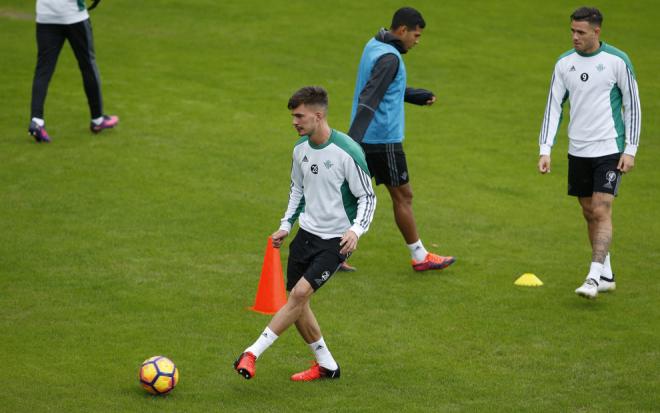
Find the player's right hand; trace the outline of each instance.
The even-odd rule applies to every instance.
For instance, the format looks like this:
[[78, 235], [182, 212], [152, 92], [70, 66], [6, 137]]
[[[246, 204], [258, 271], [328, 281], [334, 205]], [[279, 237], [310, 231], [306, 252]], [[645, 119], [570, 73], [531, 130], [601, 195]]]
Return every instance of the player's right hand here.
[[541, 155], [538, 162], [538, 169], [541, 174], [545, 174], [550, 172], [551, 170], [550, 165], [551, 167], [551, 159], [549, 155]]
[[343, 235], [340, 241], [340, 247], [341, 245], [340, 254], [346, 255], [353, 252], [357, 248], [358, 236], [352, 230], [348, 230]]
[[273, 247], [276, 248], [280, 248], [283, 242], [284, 238], [288, 236], [288, 232], [284, 230], [278, 230], [271, 235]]
[[634, 165], [634, 156], [627, 154], [623, 153], [625, 154], [622, 154], [618, 163], [617, 169], [621, 171], [621, 172], [625, 174], [626, 173], [633, 169]]

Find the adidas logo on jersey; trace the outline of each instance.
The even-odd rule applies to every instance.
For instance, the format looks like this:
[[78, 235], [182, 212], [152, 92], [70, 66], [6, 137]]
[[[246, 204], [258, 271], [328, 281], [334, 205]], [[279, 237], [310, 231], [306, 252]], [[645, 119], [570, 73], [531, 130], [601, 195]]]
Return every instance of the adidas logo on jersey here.
[[305, 155], [302, 161], [303, 162], [308, 162], [308, 159], [306, 155]]

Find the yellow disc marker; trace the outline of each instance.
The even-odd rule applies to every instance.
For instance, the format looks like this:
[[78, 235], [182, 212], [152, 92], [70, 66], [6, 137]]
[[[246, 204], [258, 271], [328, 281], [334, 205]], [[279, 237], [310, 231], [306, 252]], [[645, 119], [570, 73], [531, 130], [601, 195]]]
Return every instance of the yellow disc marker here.
[[521, 286], [536, 287], [541, 286], [544, 284], [543, 283], [535, 274], [531, 273], [523, 273], [514, 283], [516, 285]]

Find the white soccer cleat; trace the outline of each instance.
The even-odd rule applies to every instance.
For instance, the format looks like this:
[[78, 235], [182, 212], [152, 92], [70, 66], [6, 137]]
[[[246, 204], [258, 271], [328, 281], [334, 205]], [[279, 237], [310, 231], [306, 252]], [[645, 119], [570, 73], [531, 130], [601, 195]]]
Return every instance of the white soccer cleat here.
[[611, 278], [607, 278], [603, 276], [601, 276], [598, 284], [598, 292], [605, 292], [614, 291], [616, 288], [616, 284], [614, 275], [613, 273]]
[[587, 278], [583, 285], [576, 289], [574, 292], [580, 296], [590, 299], [596, 298], [598, 294], [598, 282], [591, 278]]

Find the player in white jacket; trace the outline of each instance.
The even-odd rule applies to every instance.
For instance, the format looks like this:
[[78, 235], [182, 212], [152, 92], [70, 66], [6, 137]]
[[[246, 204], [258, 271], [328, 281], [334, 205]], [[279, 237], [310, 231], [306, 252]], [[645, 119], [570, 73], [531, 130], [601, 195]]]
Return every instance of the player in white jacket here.
[[616, 285], [611, 267], [609, 250], [612, 238], [611, 208], [622, 176], [633, 168], [639, 141], [641, 125], [641, 111], [634, 69], [627, 55], [621, 51], [599, 40], [603, 16], [597, 8], [581, 7], [571, 15], [571, 28], [574, 48], [560, 56], [555, 66], [539, 140], [540, 148], [539, 171], [544, 174], [550, 171], [551, 162], [550, 153], [561, 121], [563, 104], [567, 99], [570, 104], [570, 122], [568, 127], [569, 147], [568, 195], [577, 196], [588, 226], [588, 233], [592, 248], [591, 266], [584, 284], [575, 291], [578, 295], [588, 298], [595, 298], [599, 292], [614, 290]]
[[115, 126], [119, 120], [117, 116], [110, 116], [104, 115], [99, 71], [96, 62], [92, 30], [88, 12], [84, 0], [36, 0], [36, 35], [38, 51], [37, 62], [33, 80], [31, 107], [31, 118], [28, 131], [38, 143], [47, 143], [52, 141], [45, 128], [44, 106], [50, 80], [55, 70], [58, 57], [65, 41], [68, 41], [72, 48], [82, 75], [84, 88], [87, 97], [91, 118], [90, 129], [94, 134]]
[[278, 249], [290, 232], [294, 221], [299, 217], [299, 230], [291, 243], [287, 269], [287, 288], [290, 292], [287, 303], [275, 314], [267, 327], [254, 344], [247, 348], [234, 363], [234, 369], [248, 380], [255, 375], [255, 361], [288, 327], [294, 324], [315, 355], [317, 362], [309, 369], [293, 375], [291, 379], [295, 381], [308, 381], [326, 378], [337, 379], [340, 375], [340, 369], [325, 343], [318, 323], [310, 307], [310, 296], [328, 281], [347, 257], [356, 249], [359, 237], [367, 231], [373, 218], [376, 205], [376, 200], [363, 150], [355, 141], [346, 135], [329, 127], [327, 120], [327, 92], [321, 87], [304, 87], [295, 93], [289, 101], [288, 106], [293, 117], [293, 124], [301, 138], [294, 147], [288, 207], [277, 231], [272, 234], [273, 245]]

